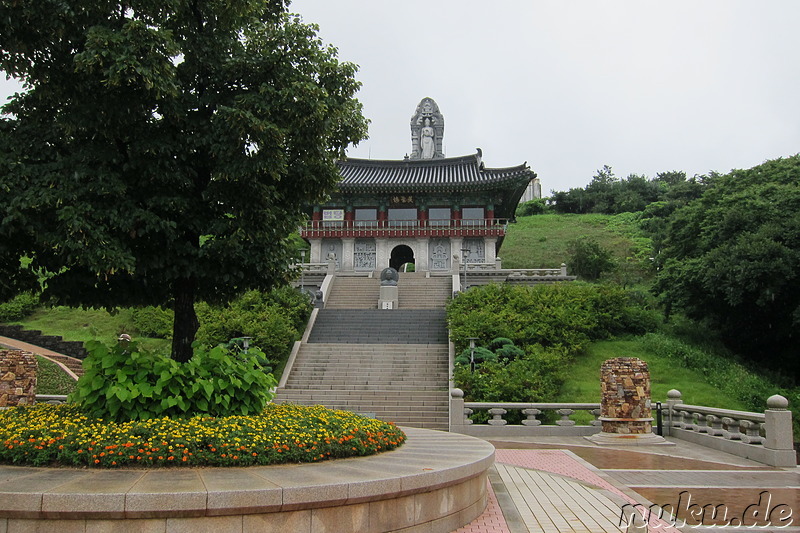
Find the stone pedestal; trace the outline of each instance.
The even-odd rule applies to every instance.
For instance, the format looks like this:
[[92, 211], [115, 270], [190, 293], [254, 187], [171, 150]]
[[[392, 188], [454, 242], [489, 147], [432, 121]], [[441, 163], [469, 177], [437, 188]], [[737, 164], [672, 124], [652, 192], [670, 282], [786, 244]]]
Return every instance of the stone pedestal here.
[[646, 362], [636, 358], [621, 357], [605, 361], [601, 367], [601, 416], [602, 432], [585, 438], [597, 444], [609, 445], [648, 444], [670, 444], [662, 437], [652, 433], [652, 420], [650, 402], [650, 377]]
[[398, 287], [396, 286], [381, 286], [379, 296], [378, 309], [397, 309], [398, 305]]

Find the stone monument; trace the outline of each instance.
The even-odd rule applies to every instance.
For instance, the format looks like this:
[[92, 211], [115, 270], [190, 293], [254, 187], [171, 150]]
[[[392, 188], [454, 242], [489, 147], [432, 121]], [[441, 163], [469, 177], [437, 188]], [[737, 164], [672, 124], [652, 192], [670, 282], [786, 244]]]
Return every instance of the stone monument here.
[[380, 290], [378, 306], [379, 309], [393, 309], [397, 308], [398, 302], [398, 289], [397, 285], [399, 278], [398, 270], [390, 267], [383, 269], [380, 276]]
[[630, 357], [620, 357], [607, 360], [601, 366], [601, 415], [602, 433], [586, 437], [589, 441], [605, 445], [623, 445], [634, 444], [638, 445], [669, 444], [664, 438], [653, 433], [650, 393], [650, 377], [647, 363], [639, 359]]
[[38, 363], [34, 355], [30, 353], [16, 350], [0, 350], [0, 408], [34, 404], [35, 400]]
[[444, 118], [440, 112], [437, 103], [431, 98], [427, 97], [422, 99], [418, 105], [410, 123], [412, 138], [412, 152], [409, 159], [439, 159], [444, 158], [443, 148]]

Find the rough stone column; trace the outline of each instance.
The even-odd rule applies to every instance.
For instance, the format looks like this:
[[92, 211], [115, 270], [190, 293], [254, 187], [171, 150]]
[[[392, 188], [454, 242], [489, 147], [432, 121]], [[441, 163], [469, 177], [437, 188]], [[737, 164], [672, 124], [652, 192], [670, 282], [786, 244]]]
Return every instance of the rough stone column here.
[[31, 405], [35, 403], [35, 394], [38, 365], [36, 358], [32, 353], [13, 350], [0, 350], [0, 408], [12, 407], [20, 405]]
[[647, 363], [637, 358], [621, 357], [605, 361], [601, 367], [601, 416], [602, 432], [587, 438], [599, 444], [657, 444], [666, 443], [665, 439], [652, 433], [652, 415], [650, 405], [650, 377]]

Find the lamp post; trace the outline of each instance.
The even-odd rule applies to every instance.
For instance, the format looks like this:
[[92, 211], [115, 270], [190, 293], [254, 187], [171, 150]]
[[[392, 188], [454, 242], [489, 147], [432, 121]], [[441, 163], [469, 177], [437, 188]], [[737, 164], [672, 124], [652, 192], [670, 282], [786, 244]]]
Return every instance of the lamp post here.
[[475, 360], [474, 356], [475, 352], [475, 342], [478, 338], [471, 337], [467, 339], [470, 341], [470, 369], [472, 373], [474, 373], [475, 367]]
[[472, 251], [467, 248], [461, 248], [462, 256], [462, 260], [464, 267], [464, 277], [463, 281], [462, 292], [466, 292], [468, 287], [467, 282], [467, 262], [468, 254]]
[[301, 272], [301, 293], [305, 294], [304, 287], [304, 267], [306, 250], [301, 248], [300, 252], [301, 256], [301, 266], [300, 264]]

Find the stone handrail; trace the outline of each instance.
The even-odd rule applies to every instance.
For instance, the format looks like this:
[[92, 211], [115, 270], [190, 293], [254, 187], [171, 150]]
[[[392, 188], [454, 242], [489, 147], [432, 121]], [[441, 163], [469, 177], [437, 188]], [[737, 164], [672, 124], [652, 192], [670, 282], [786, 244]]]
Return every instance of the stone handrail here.
[[788, 409], [788, 400], [781, 396], [775, 395], [767, 399], [768, 409], [763, 413], [750, 412], [693, 405], [684, 403], [680, 392], [674, 389], [668, 392], [666, 430], [668, 435], [775, 466], [796, 466], [796, 456], [793, 446], [792, 414]]
[[67, 395], [54, 395], [36, 394], [36, 403], [66, 404], [67, 402]]
[[[599, 431], [601, 423], [597, 418], [600, 414], [600, 403], [564, 403], [542, 402], [533, 403], [519, 402], [464, 402], [463, 393], [460, 389], [451, 389], [451, 410], [450, 431], [483, 437], [505, 435], [511, 436], [534, 435], [589, 435]], [[570, 417], [577, 411], [590, 411], [595, 418], [588, 425], [578, 426]], [[490, 417], [486, 424], [474, 424], [469, 416], [477, 411], [487, 411]], [[511, 410], [520, 411], [524, 418], [520, 424], [509, 425], [505, 417]], [[545, 424], [538, 418], [546, 411], [553, 411], [560, 417], [554, 424]]]
[[559, 268], [545, 268], [535, 269], [531, 268], [525, 269], [506, 269], [498, 268], [496, 263], [466, 263], [467, 274], [486, 274], [511, 278], [528, 277], [567, 277], [566, 265], [563, 265]]

